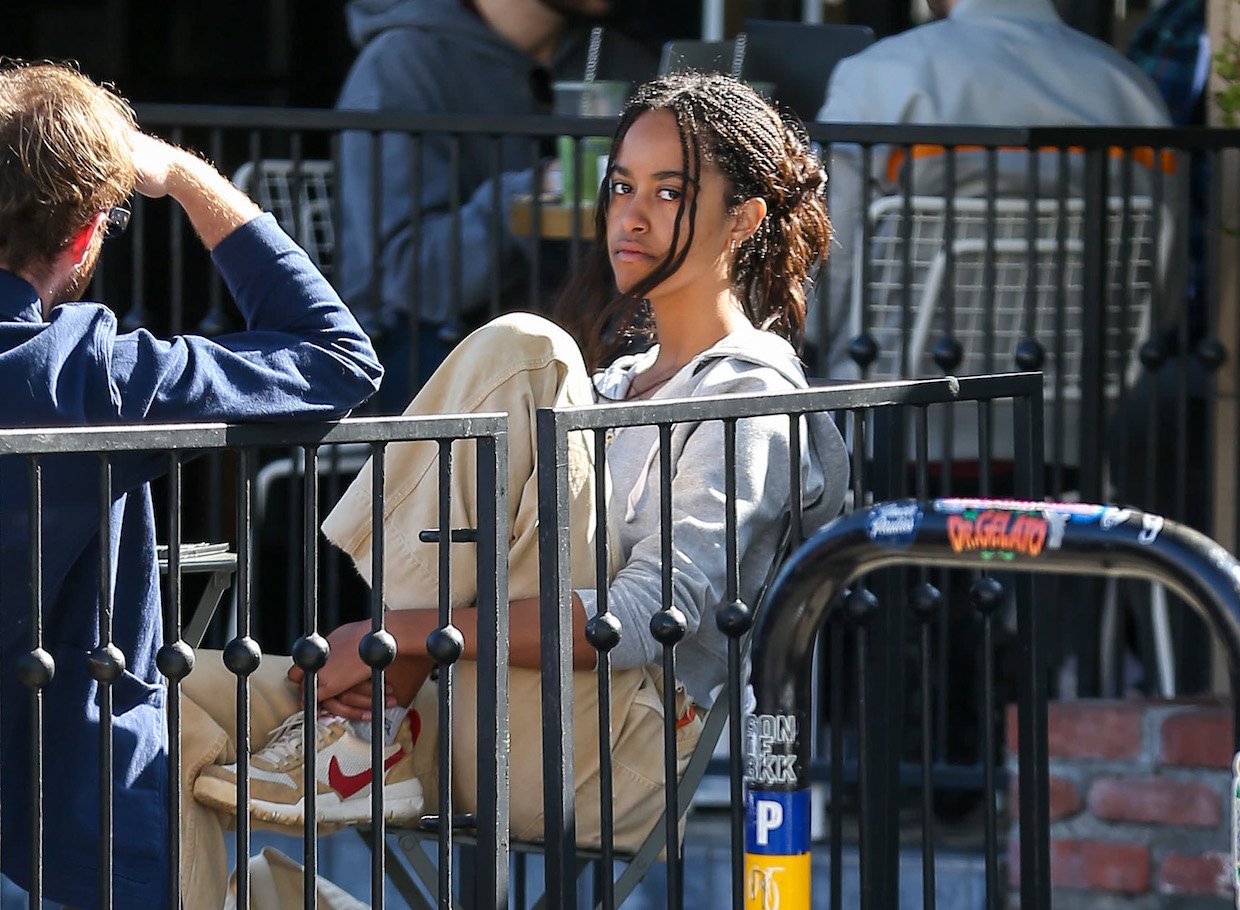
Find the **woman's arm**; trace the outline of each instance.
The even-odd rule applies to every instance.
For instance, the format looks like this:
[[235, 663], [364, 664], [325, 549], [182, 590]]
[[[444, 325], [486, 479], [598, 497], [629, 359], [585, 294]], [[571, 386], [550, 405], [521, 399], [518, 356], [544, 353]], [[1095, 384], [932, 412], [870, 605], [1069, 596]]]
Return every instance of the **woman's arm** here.
[[[440, 624], [437, 610], [400, 610], [385, 613], [385, 626], [397, 642], [397, 660], [388, 671], [389, 686], [398, 702], [408, 704], [433, 665], [427, 652], [427, 638]], [[370, 681], [372, 670], [359, 656], [358, 647], [363, 637], [371, 631], [371, 620], [361, 620], [340, 626], [327, 636], [330, 648], [328, 663], [317, 673], [317, 693], [321, 704]], [[541, 667], [541, 636], [540, 605], [537, 597], [511, 601], [509, 608], [509, 658], [513, 666], [535, 669]], [[574, 592], [571, 613], [573, 625], [573, 668], [587, 671], [595, 666], [596, 651], [585, 638], [586, 615], [579, 599]], [[476, 661], [478, 657], [477, 609], [455, 609], [452, 624], [461, 632], [464, 642], [463, 659]], [[289, 679], [299, 684], [304, 680], [304, 672], [294, 665], [289, 672]], [[347, 700], [344, 705], [334, 704], [327, 709], [341, 713], [338, 708], [349, 706]]]

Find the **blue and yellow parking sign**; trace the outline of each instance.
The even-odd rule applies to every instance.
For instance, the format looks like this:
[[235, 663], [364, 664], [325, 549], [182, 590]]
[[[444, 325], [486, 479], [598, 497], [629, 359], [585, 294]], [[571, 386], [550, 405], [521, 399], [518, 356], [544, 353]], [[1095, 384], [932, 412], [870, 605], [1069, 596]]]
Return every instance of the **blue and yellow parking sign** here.
[[808, 790], [774, 791], [751, 789], [746, 794], [745, 877], [745, 910], [796, 910], [810, 907], [810, 803]]

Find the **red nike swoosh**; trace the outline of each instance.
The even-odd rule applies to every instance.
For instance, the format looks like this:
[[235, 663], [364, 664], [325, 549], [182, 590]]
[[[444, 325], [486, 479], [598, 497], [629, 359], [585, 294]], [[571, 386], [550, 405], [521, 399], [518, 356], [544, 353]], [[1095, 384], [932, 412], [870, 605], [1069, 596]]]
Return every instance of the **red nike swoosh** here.
[[[340, 769], [337, 756], [333, 756], [330, 762], [328, 770], [328, 785], [343, 798], [347, 799], [369, 785], [372, 780], [372, 769], [368, 768], [356, 774], [347, 774]], [[407, 753], [403, 746], [384, 761], [384, 771], [388, 770]]]

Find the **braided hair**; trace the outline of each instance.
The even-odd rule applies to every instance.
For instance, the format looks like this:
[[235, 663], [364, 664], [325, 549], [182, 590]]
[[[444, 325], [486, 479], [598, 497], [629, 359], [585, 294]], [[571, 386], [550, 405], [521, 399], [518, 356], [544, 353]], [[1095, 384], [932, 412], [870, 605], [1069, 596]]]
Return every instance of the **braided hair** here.
[[[824, 197], [826, 179], [820, 160], [811, 148], [803, 125], [792, 113], [780, 113], [743, 82], [723, 75], [690, 73], [665, 76], [640, 87], [622, 110], [609, 152], [613, 162], [631, 125], [647, 111], [668, 110], [675, 116], [683, 153], [683, 175], [686, 185], [697, 181], [704, 162], [718, 168], [728, 183], [727, 211], [756, 196], [766, 200], [767, 213], [752, 236], [739, 245], [731, 265], [731, 281], [748, 318], [755, 326], [778, 333], [799, 348], [803, 337], [809, 281], [829, 250], [830, 226]], [[601, 187], [595, 215], [595, 241], [583, 267], [560, 295], [556, 314], [580, 342], [589, 368], [596, 368], [637, 343], [653, 339], [653, 326], [644, 297], [676, 271], [685, 260], [694, 239], [697, 194], [682, 194], [670, 247], [663, 261], [643, 280], [623, 294], [617, 291], [610, 264], [607, 240], [607, 204], [610, 176]]]

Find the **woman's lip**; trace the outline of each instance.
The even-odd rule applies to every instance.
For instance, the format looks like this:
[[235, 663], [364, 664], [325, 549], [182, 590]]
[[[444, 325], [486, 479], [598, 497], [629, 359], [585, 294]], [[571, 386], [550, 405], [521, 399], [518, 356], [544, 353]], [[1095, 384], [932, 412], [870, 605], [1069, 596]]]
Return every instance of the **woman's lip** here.
[[613, 253], [613, 258], [619, 261], [626, 262], [630, 262], [639, 261], [651, 258], [650, 254], [644, 252], [636, 249], [620, 248]]

